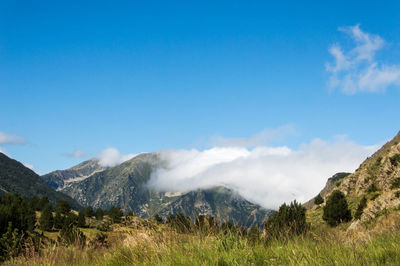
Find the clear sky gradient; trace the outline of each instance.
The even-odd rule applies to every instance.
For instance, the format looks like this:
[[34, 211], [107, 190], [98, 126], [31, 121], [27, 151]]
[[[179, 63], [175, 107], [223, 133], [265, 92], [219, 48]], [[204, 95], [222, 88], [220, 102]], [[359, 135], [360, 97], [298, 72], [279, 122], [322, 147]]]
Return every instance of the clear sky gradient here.
[[[327, 69], [326, 64], [335, 62], [328, 49], [339, 43], [343, 50], [349, 51], [355, 45], [350, 36], [338, 28], [357, 26], [371, 36], [379, 36], [385, 43], [376, 53], [374, 60], [380, 65], [388, 65], [395, 75], [400, 61], [400, 1], [297, 1], [203, 1], [195, 3], [191, 1], [24, 1], [6, 0], [0, 2], [0, 133], [24, 137], [25, 144], [3, 139], [0, 148], [17, 160], [34, 165], [36, 171], [40, 173], [69, 167], [87, 158], [96, 156], [103, 148], [115, 147], [125, 154], [173, 148], [203, 148], [209, 139], [218, 136], [227, 138], [250, 137], [266, 129], [272, 129], [285, 125], [292, 125], [296, 133], [275, 143], [294, 148], [315, 138], [328, 140], [344, 134], [361, 145], [377, 144], [394, 136], [400, 128], [400, 89], [397, 76], [380, 89], [349, 94], [338, 88], [331, 88], [328, 83], [332, 75]], [[73, 158], [66, 156], [78, 149], [87, 155], [82, 158]]]

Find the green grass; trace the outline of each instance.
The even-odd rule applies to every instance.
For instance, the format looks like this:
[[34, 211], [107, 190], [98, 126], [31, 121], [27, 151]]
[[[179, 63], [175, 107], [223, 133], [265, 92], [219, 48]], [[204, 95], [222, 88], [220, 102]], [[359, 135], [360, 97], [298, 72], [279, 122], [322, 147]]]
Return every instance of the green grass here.
[[132, 246], [124, 246], [122, 238], [109, 248], [98, 248], [88, 247], [84, 248], [55, 246], [45, 249], [42, 253], [26, 258], [20, 258], [13, 260], [9, 264], [46, 265], [371, 265], [385, 264], [400, 265], [400, 233], [390, 234], [385, 234], [375, 237], [369, 242], [356, 244], [344, 241], [333, 228], [330, 232], [325, 227], [323, 233], [311, 232], [305, 236], [293, 238], [287, 241], [277, 240], [267, 243], [263, 241], [253, 242], [246, 238], [239, 237], [234, 234], [204, 235], [178, 234], [173, 231], [153, 234], [148, 232], [148, 238], [138, 240], [137, 244]]

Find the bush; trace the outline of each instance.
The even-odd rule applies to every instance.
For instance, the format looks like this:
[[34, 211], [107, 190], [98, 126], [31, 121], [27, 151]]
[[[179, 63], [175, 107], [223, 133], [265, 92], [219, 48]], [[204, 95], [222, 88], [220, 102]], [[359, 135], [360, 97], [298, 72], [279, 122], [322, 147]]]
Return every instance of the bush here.
[[400, 188], [400, 177], [399, 177], [395, 179], [394, 179], [391, 185], [391, 189]]
[[326, 204], [323, 209], [323, 219], [331, 226], [335, 226], [341, 223], [342, 222], [346, 222], [351, 220], [351, 213], [349, 209], [348, 210], [348, 205], [345, 196], [341, 191], [337, 190], [334, 190], [327, 200]]
[[369, 193], [376, 192], [378, 190], [376, 185], [373, 183], [368, 187], [367, 192]]
[[154, 220], [159, 223], [163, 223], [164, 222], [162, 217], [158, 214], [157, 213], [154, 217]]
[[314, 204], [319, 205], [323, 203], [324, 201], [320, 194], [318, 194], [314, 199]]
[[358, 220], [359, 219], [360, 219], [364, 209], [366, 207], [367, 203], [367, 198], [364, 196], [361, 200], [359, 204], [355, 213], [354, 218]]
[[400, 161], [400, 154], [396, 154], [389, 158], [390, 161], [393, 166], [397, 166]]
[[278, 237], [296, 235], [304, 234], [308, 229], [308, 225], [306, 222], [306, 209], [300, 204], [295, 201], [288, 205], [284, 204], [280, 206], [279, 210], [270, 218], [267, 221], [264, 225], [264, 227], [267, 233], [268, 234], [273, 237]]

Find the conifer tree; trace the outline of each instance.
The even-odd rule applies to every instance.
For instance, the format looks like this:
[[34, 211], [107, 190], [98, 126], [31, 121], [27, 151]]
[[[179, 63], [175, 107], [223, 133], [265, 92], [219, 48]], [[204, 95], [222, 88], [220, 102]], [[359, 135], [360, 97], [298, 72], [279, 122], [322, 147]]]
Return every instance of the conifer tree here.
[[341, 223], [342, 222], [346, 222], [351, 220], [352, 219], [350, 210], [348, 209], [348, 205], [344, 193], [339, 190], [334, 190], [327, 200], [325, 207], [324, 205], [323, 214], [323, 219], [331, 226], [335, 226]]
[[40, 228], [40, 229], [44, 231], [48, 231], [52, 230], [54, 223], [54, 222], [51, 205], [49, 204], [47, 204], [43, 209], [39, 220]]

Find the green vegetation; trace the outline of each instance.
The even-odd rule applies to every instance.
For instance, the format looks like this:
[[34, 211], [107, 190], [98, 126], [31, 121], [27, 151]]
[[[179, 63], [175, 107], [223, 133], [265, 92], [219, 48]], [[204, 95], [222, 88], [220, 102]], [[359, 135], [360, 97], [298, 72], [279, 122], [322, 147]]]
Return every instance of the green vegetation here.
[[299, 235], [303, 234], [307, 231], [308, 227], [306, 220], [306, 209], [300, 204], [295, 201], [288, 205], [284, 204], [280, 206], [279, 210], [266, 222], [264, 227], [269, 237], [275, 238], [290, 237], [294, 235]]
[[373, 183], [368, 187], [367, 191], [368, 193], [372, 193], [377, 191], [378, 190], [377, 186]]
[[391, 185], [391, 189], [393, 189], [400, 188], [400, 177], [399, 177], [395, 179], [394, 179]]
[[361, 200], [358, 206], [354, 215], [355, 220], [356, 219], [360, 219], [364, 209], [366, 207], [367, 203], [367, 198], [364, 196]]
[[[34, 172], [30, 169], [26, 167], [21, 163], [8, 157], [4, 154], [0, 152], [0, 196], [9, 193], [15, 193], [28, 199], [35, 198], [34, 202], [31, 204], [35, 205], [34, 210], [41, 210], [45, 205], [42, 200], [50, 201], [50, 203], [54, 205], [57, 201], [62, 199], [67, 201], [75, 209], [79, 209], [80, 205], [74, 200], [68, 196], [54, 190], [48, 185]], [[45, 198], [39, 198], [39, 195], [47, 197]]]
[[314, 199], [314, 204], [319, 205], [323, 203], [324, 201], [320, 194], [318, 194]]
[[331, 193], [331, 194], [327, 200], [326, 204], [323, 209], [323, 219], [331, 226], [336, 226], [340, 223], [350, 221], [352, 217], [351, 218], [351, 213], [348, 207], [347, 201], [343, 192], [339, 191], [340, 190], [336, 190]]
[[389, 159], [392, 165], [393, 166], [397, 166], [400, 161], [400, 154], [396, 154], [392, 156], [389, 158]]

